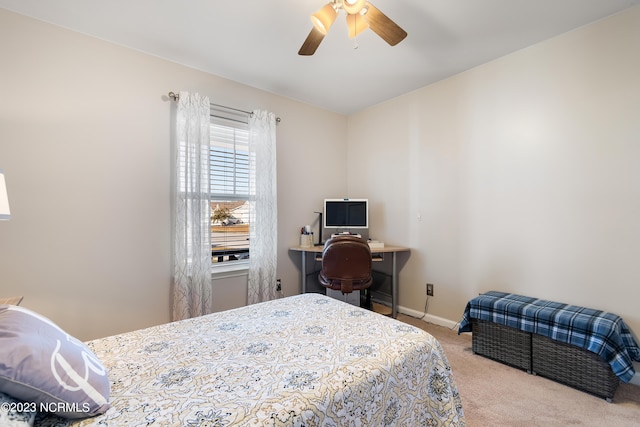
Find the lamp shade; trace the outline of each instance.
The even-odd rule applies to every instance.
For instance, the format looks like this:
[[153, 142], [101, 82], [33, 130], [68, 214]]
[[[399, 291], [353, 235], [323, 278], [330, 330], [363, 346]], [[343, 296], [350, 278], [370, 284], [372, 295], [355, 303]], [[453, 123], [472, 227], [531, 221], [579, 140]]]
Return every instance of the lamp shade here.
[[10, 219], [10, 212], [7, 193], [3, 169], [0, 169], [0, 220], [6, 220]]
[[369, 28], [369, 24], [366, 18], [362, 14], [359, 13], [355, 14], [351, 14], [347, 15], [347, 22], [349, 37], [352, 38], [358, 35], [365, 30]]
[[335, 20], [337, 16], [337, 12], [332, 3], [328, 3], [323, 7], [311, 16], [311, 20], [315, 28], [319, 31], [324, 35], [326, 35], [329, 29]]

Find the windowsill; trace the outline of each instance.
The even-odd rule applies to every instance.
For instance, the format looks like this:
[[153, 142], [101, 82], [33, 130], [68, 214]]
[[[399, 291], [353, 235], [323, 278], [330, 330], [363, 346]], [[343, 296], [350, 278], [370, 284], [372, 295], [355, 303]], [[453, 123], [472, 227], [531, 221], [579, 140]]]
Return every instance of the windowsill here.
[[249, 260], [240, 260], [232, 262], [220, 263], [223, 265], [218, 265], [212, 266], [211, 271], [212, 279], [222, 279], [222, 278], [239, 276], [248, 274], [249, 264]]

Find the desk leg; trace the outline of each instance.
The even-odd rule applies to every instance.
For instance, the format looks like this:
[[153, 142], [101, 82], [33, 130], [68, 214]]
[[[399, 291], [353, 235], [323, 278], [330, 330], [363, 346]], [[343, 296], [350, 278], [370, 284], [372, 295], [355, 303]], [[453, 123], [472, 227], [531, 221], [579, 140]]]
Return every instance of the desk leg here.
[[397, 319], [397, 313], [398, 291], [398, 286], [397, 263], [397, 253], [393, 251], [392, 256], [392, 281], [391, 285], [392, 289], [391, 301], [392, 309], [392, 317]]
[[301, 251], [301, 275], [302, 273], [301, 282], [301, 290], [303, 294], [306, 293], [306, 275], [307, 277], [306, 270], [306, 253], [305, 251]]

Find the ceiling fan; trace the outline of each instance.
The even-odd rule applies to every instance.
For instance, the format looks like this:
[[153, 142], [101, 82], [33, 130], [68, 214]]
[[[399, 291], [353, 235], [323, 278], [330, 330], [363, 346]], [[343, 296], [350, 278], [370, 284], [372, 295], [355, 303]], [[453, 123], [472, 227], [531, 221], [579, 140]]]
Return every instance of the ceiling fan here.
[[313, 55], [335, 20], [340, 9], [345, 10], [350, 39], [369, 28], [373, 31], [390, 45], [394, 46], [404, 39], [407, 35], [405, 31], [367, 0], [332, 0], [311, 16], [313, 26], [309, 34], [298, 52], [299, 55]]

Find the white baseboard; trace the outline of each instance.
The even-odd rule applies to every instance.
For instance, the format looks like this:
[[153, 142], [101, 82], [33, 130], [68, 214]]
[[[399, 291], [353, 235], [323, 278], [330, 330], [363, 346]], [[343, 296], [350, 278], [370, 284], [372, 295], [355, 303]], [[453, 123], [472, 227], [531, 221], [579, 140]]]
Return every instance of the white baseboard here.
[[407, 308], [402, 306], [397, 306], [398, 312], [414, 317], [419, 318], [425, 317], [422, 319], [426, 322], [431, 323], [451, 329], [455, 329], [459, 322], [451, 321], [451, 320], [429, 314], [424, 315], [424, 313], [422, 312]]

